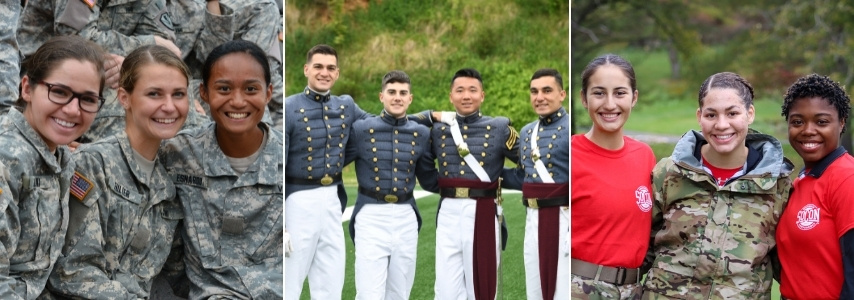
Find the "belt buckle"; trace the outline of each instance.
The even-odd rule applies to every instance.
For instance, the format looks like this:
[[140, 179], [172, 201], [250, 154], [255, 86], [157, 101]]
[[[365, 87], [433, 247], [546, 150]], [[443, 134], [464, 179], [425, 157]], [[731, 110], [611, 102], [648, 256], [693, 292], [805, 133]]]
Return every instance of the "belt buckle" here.
[[330, 185], [333, 181], [333, 179], [327, 174], [323, 175], [325, 176], [320, 180], [321, 185], [326, 186]]
[[389, 195], [385, 195], [384, 198], [385, 201], [391, 203], [395, 203], [398, 201], [398, 197], [396, 195], [388, 194]]
[[528, 207], [536, 209], [540, 208], [539, 207], [537, 202], [538, 198], [526, 198], [525, 200], [527, 201]]
[[627, 269], [623, 267], [616, 267], [617, 271], [615, 275], [614, 282], [614, 284], [620, 286], [625, 284], [627, 275]]
[[468, 198], [469, 194], [469, 188], [465, 187], [457, 187], [459, 188], [455, 188], [455, 198]]

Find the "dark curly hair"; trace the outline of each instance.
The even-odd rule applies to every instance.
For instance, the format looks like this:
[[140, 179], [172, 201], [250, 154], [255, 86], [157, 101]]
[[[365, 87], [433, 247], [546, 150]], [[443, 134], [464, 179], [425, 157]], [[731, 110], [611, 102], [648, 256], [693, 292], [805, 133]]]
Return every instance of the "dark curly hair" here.
[[851, 107], [849, 97], [841, 86], [826, 76], [815, 74], [811, 74], [800, 78], [788, 88], [784, 98], [781, 115], [788, 119], [790, 110], [793, 103], [798, 99], [817, 97], [825, 99], [836, 108], [839, 117], [841, 121], [847, 121]]

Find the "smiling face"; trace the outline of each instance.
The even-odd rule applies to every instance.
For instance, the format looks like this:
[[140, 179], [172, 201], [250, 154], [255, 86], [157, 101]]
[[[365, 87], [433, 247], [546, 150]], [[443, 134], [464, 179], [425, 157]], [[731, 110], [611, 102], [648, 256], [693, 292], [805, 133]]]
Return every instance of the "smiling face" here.
[[[73, 98], [70, 102], [64, 105], [55, 104], [48, 99], [48, 86], [32, 81], [28, 76], [24, 76], [21, 81], [21, 96], [28, 104], [23, 114], [28, 123], [43, 139], [51, 151], [55, 150], [58, 145], [65, 145], [75, 140], [88, 130], [93, 121], [96, 114], [80, 110], [77, 97]], [[98, 96], [100, 85], [100, 77], [95, 65], [91, 62], [72, 59], [65, 59], [42, 81], [52, 84], [69, 88], [73, 92]]]
[[737, 150], [744, 148], [746, 136], [748, 131], [748, 125], [752, 123], [754, 119], [754, 109], [753, 104], [746, 108], [743, 100], [735, 89], [729, 88], [712, 88], [706, 95], [702, 102], [703, 104], [697, 111], [697, 117], [702, 133], [704, 137], [711, 147], [713, 151], [723, 156], [733, 153]]
[[339, 71], [336, 57], [333, 55], [317, 53], [313, 55], [310, 62], [304, 65], [304, 74], [308, 80], [308, 86], [313, 90], [320, 93], [324, 93], [330, 90], [335, 83], [339, 75]]
[[566, 96], [566, 91], [560, 88], [554, 76], [544, 76], [539, 78], [532, 80], [530, 84], [530, 96], [531, 104], [537, 114], [541, 116], [547, 116], [559, 110]]
[[410, 92], [410, 84], [396, 82], [386, 84], [385, 90], [379, 94], [380, 100], [383, 103], [385, 111], [387, 112], [396, 118], [400, 118], [405, 117], [406, 111], [412, 100], [412, 95]]
[[789, 142], [802, 159], [806, 168], [811, 168], [823, 158], [838, 148], [840, 135], [844, 126], [844, 120], [840, 119], [837, 109], [828, 101], [821, 97], [797, 98], [791, 105], [787, 121]]
[[480, 82], [478, 79], [470, 77], [458, 77], [453, 82], [452, 89], [450, 95], [450, 101], [453, 105], [457, 113], [464, 116], [470, 115], [478, 110], [482, 103], [485, 95]]
[[263, 134], [257, 126], [261, 121], [267, 104], [272, 96], [272, 84], [265, 83], [263, 67], [250, 55], [242, 52], [234, 52], [220, 57], [213, 65], [207, 85], [200, 87], [200, 96], [210, 105], [211, 115], [217, 126], [217, 135], [224, 134], [240, 136], [252, 132]]
[[134, 89], [130, 93], [123, 88], [118, 89], [118, 99], [126, 110], [127, 132], [132, 142], [136, 141], [140, 143], [159, 144], [160, 140], [167, 139], [175, 136], [185, 121], [189, 107], [189, 102], [187, 92], [187, 78], [181, 71], [175, 68], [161, 64], [150, 64], [140, 68], [138, 78], [134, 85]]
[[590, 118], [593, 122], [593, 130], [597, 132], [608, 133], [616, 133], [621, 131], [628, 119], [632, 108], [637, 102], [638, 92], [632, 90], [629, 79], [618, 66], [610, 64], [600, 66], [589, 78], [587, 91], [582, 94], [582, 104], [588, 111]]

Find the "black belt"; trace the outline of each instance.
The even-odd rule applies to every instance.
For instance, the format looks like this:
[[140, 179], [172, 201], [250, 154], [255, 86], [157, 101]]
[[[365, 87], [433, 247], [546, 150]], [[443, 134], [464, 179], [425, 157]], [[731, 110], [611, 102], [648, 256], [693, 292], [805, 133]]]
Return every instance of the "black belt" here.
[[485, 197], [492, 198], [496, 197], [496, 189], [478, 189], [462, 187], [458, 187], [454, 188], [440, 188], [440, 194], [442, 197], [461, 198], [476, 198]]
[[324, 177], [317, 179], [306, 179], [294, 177], [287, 176], [285, 180], [286, 184], [314, 185], [318, 185], [325, 186], [332, 185], [330, 184], [341, 182], [342, 178], [340, 174], [332, 176], [324, 175]]
[[619, 285], [632, 284], [640, 281], [640, 269], [630, 269], [619, 267], [612, 267], [604, 266], [587, 262], [573, 258], [570, 263], [571, 267], [571, 273], [575, 275], [589, 279], [600, 281], [604, 281], [612, 284]]
[[565, 198], [523, 198], [522, 201], [524, 206], [533, 208], [537, 208], [559, 206], [569, 206], [569, 201], [568, 197]]
[[405, 194], [385, 194], [367, 189], [368, 188], [359, 187], [358, 192], [375, 200], [379, 203], [395, 203], [399, 201], [406, 201], [410, 199], [414, 198], [413, 192], [409, 192]]

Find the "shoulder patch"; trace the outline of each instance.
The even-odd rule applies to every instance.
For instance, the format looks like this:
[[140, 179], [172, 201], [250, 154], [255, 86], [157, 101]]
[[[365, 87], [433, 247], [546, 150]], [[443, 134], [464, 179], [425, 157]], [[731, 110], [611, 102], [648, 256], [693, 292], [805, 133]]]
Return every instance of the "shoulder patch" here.
[[164, 12], [160, 17], [160, 21], [165, 27], [171, 31], [174, 31], [174, 25], [171, 18], [170, 14], [168, 12]]
[[93, 186], [92, 182], [84, 176], [78, 172], [75, 172], [71, 179], [70, 189], [70, 193], [82, 202], [82, 201], [92, 188]]
[[509, 132], [508, 138], [505, 144], [508, 150], [512, 150], [513, 146], [515, 145], [518, 138], [518, 133], [515, 129], [515, 128], [509, 125], [508, 124]]

